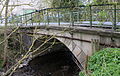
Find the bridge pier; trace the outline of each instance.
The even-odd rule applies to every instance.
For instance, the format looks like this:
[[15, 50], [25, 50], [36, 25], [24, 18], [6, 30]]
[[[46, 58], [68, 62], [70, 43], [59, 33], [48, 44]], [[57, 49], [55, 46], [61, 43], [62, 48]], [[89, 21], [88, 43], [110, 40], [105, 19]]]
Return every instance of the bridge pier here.
[[93, 39], [91, 40], [92, 50], [92, 54], [93, 54], [98, 51], [100, 50], [100, 43], [99, 39]]

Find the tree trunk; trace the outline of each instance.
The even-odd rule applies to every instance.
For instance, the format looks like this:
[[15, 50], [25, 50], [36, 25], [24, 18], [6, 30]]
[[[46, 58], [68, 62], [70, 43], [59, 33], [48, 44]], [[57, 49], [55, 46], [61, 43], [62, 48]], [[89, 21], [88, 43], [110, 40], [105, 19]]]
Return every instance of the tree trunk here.
[[[8, 18], [8, 8], [9, 0], [6, 0], [5, 5], [6, 6], [5, 13], [5, 21], [4, 34], [4, 40], [7, 36], [7, 30]], [[8, 44], [8, 39], [6, 39], [6, 41], [4, 43], [4, 59], [2, 67], [3, 66], [4, 67], [7, 61], [7, 57], [8, 49], [7, 50]]]

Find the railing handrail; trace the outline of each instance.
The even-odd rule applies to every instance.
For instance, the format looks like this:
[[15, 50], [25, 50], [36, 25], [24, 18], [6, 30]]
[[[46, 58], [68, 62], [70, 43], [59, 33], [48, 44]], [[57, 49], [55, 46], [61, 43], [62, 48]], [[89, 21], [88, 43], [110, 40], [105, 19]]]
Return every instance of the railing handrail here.
[[[120, 10], [120, 8], [116, 7], [118, 5], [120, 5], [120, 4], [96, 4], [94, 5], [84, 5], [76, 6], [62, 7], [49, 8], [45, 8], [40, 10], [36, 10], [30, 13], [28, 13], [14, 17], [12, 17], [13, 19], [20, 18], [18, 19], [22, 18], [24, 20], [25, 18], [26, 23], [31, 20], [32, 23], [33, 19], [35, 16], [34, 14], [38, 15], [37, 14], [37, 13], [40, 15], [44, 15], [41, 17], [47, 17], [48, 23], [49, 25], [49, 17], [52, 17], [48, 15], [51, 13], [48, 13], [52, 11], [50, 10], [56, 11], [54, 12], [58, 13], [58, 16], [61, 17], [60, 14], [62, 11], [64, 14], [64, 10], [61, 9], [69, 9], [70, 14], [69, 12], [70, 17], [69, 18], [71, 19], [69, 19], [72, 25], [74, 25], [74, 21], [72, 21], [76, 19], [72, 19], [75, 17], [73, 17], [74, 13], [73, 12], [75, 11], [79, 13], [79, 14], [85, 12], [86, 14], [86, 11], [89, 15], [85, 15], [90, 17], [87, 18], [89, 19], [84, 18], [83, 21], [84, 19], [89, 21], [90, 23], [90, 27], [92, 27], [93, 23], [94, 19], [95, 21], [94, 17], [96, 17], [92, 14], [97, 12], [94, 11], [97, 10], [98, 10], [98, 12], [102, 10], [106, 10], [107, 11], [112, 10], [113, 16], [113, 18], [111, 19], [113, 23], [114, 29], [115, 30], [116, 29], [116, 25], [117, 19], [116, 20], [117, 13], [116, 15], [117, 12], [115, 11]], [[98, 6], [110, 6], [111, 7], [112, 5], [112, 8], [107, 7], [109, 8], [95, 8]], [[87, 10], [88, 11], [84, 10], [84, 9], [86, 9], [81, 7], [88, 7]], [[56, 19], [58, 20], [60, 26], [60, 18]], [[78, 12], [82, 10], [83, 10], [83, 12]], [[39, 14], [39, 13], [43, 12], [43, 14]], [[80, 22], [82, 19], [81, 17]], [[101, 21], [102, 20], [98, 19], [99, 20]], [[107, 14], [109, 14], [108, 12]]]

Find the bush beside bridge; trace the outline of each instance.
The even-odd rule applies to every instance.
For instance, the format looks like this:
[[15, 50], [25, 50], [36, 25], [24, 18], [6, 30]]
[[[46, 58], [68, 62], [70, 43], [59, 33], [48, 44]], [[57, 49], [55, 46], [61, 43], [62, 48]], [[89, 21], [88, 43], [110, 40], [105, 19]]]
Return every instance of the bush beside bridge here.
[[120, 76], [120, 48], [108, 48], [104, 49], [96, 53], [92, 56], [90, 58], [88, 64], [88, 68], [86, 72], [87, 73], [84, 72], [82, 72], [81, 71], [80, 76], [90, 76], [88, 75], [93, 76]]

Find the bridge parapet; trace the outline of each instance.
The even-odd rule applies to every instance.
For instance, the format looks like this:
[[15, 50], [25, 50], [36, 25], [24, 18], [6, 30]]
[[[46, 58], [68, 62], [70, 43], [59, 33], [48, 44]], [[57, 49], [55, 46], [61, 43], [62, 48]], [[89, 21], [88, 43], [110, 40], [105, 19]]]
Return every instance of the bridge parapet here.
[[[89, 27], [97, 27], [108, 28], [115, 29], [113, 30], [119, 29], [120, 23], [120, 19], [119, 14], [120, 16], [120, 10], [119, 6], [120, 6], [119, 4], [101, 4], [97, 5], [90, 5], [86, 6], [82, 5], [78, 7], [68, 7], [52, 8], [48, 8], [40, 10], [36, 10], [35, 12], [30, 13], [19, 16], [15, 16], [11, 17], [8, 19], [10, 24], [11, 25], [16, 24], [14, 25], [23, 26], [33, 26], [40, 25], [38, 26], [43, 25], [52, 25], [61, 26], [62, 24], [67, 25], [73, 27], [73, 26], [77, 26], [84, 27], [82, 26]], [[2, 20], [4, 21], [3, 18]]]

